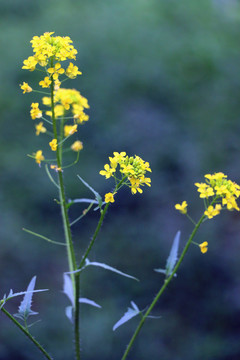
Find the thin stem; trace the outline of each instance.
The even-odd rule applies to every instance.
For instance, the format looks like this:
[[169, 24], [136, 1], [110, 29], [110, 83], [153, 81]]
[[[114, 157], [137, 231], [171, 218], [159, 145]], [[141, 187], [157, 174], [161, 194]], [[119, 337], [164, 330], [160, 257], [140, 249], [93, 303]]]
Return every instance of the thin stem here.
[[[103, 222], [105, 216], [110, 203], [106, 203], [106, 204], [103, 210], [101, 210], [101, 215], [95, 231], [91, 241], [90, 242], [87, 249], [86, 250], [78, 267], [78, 269], [81, 269], [84, 264], [91, 249], [97, 237]], [[118, 191], [121, 187], [127, 177], [126, 175], [115, 187], [113, 193]]]
[[44, 355], [46, 359], [50, 360], [54, 360], [53, 359], [47, 352], [29, 332], [29, 331], [22, 326], [6, 309], [2, 307], [1, 310], [20, 330], [34, 343], [43, 354]]
[[87, 257], [96, 239], [102, 225], [105, 215], [110, 204], [111, 203], [107, 203], [104, 208], [104, 209], [101, 213], [101, 215], [97, 226], [91, 241], [90, 242], [87, 249], [86, 250], [84, 256], [83, 256], [81, 261], [78, 267], [78, 269], [81, 269], [84, 264]]
[[[63, 176], [62, 172], [59, 170], [58, 174], [59, 194], [62, 217], [64, 228], [65, 239], [67, 247], [67, 251], [69, 267], [70, 272], [75, 271], [77, 268], [75, 255], [72, 238], [69, 219], [68, 215], [66, 198], [64, 189]], [[75, 318], [74, 325], [75, 347], [75, 355], [77, 360], [80, 360], [80, 346], [79, 341], [80, 337], [79, 332], [79, 304], [78, 300], [79, 296], [79, 276], [75, 276], [71, 274], [72, 283], [75, 301], [75, 308], [74, 314]], [[54, 138], [58, 139], [57, 124], [55, 116], [54, 101], [54, 81], [51, 75], [51, 100], [52, 120], [53, 126]], [[61, 154], [62, 147], [58, 146], [56, 151], [57, 163], [58, 167], [62, 167]], [[51, 67], [53, 67], [53, 60], [51, 60]], [[62, 140], [60, 136], [60, 141]]]
[[204, 213], [196, 225], [187, 242], [175, 267], [174, 267], [173, 271], [169, 277], [165, 279], [164, 283], [148, 308], [148, 309], [143, 316], [140, 321], [128, 345], [121, 360], [125, 360], [128, 355], [131, 348], [142, 327], [143, 326], [146, 319], [153, 309], [156, 304], [168, 285], [171, 281], [178, 269], [183, 260], [184, 256], [185, 256], [190, 245], [196, 233], [199, 228], [205, 217]]

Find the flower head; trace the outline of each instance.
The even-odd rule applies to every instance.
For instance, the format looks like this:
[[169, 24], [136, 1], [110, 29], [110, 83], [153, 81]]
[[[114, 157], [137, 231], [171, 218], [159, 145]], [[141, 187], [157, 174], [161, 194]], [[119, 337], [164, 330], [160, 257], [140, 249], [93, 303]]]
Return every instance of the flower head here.
[[208, 250], [208, 242], [206, 241], [204, 242], [200, 244], [199, 243], [200, 250], [203, 254], [207, 252]]
[[183, 214], [186, 214], [187, 212], [187, 207], [188, 205], [186, 201], [183, 201], [182, 204], [177, 204], [175, 205], [175, 209], [179, 211]]
[[114, 194], [112, 193], [109, 193], [105, 194], [105, 202], [107, 203], [111, 202], [112, 204], [115, 200], [114, 199]]
[[40, 124], [35, 125], [36, 131], [36, 133], [37, 137], [40, 133], [44, 133], [48, 130], [43, 126], [43, 122], [38, 123]]
[[200, 194], [200, 198], [206, 198], [209, 204], [204, 213], [209, 219], [210, 219], [219, 214], [222, 209], [234, 210], [240, 211], [236, 201], [240, 195], [240, 186], [232, 181], [227, 179], [227, 175], [226, 175], [221, 172], [217, 173], [211, 174], [205, 174], [205, 183], [194, 183], [198, 187], [198, 191]]
[[23, 95], [24, 94], [27, 92], [28, 93], [32, 91], [32, 88], [27, 84], [29, 83], [23, 82], [22, 86], [20, 83], [20, 87], [23, 91]]
[[76, 141], [71, 145], [71, 149], [76, 152], [78, 152], [83, 149], [83, 145], [81, 141], [78, 140]]
[[49, 141], [49, 144], [51, 148], [52, 151], [56, 151], [57, 149], [58, 144], [57, 143], [57, 139], [53, 139], [50, 143]]
[[76, 132], [77, 132], [77, 127], [78, 125], [76, 124], [74, 125], [65, 125], [64, 128], [64, 136], [66, 137], [72, 135]]
[[42, 150], [38, 150], [37, 152], [33, 154], [36, 161], [36, 163], [40, 165], [41, 164], [41, 160], [42, 161], [45, 159], [43, 155], [42, 154]]
[[48, 76], [47, 76], [43, 79], [45, 80], [40, 81], [39, 84], [42, 88], [49, 88], [49, 87], [51, 83], [52, 82]]
[[66, 70], [66, 74], [69, 78], [73, 79], [77, 77], [77, 75], [81, 75], [83, 73], [79, 71], [78, 72], [78, 67], [76, 66], [74, 66], [74, 64], [70, 62], [68, 68]]
[[32, 103], [31, 106], [32, 110], [31, 108], [30, 113], [31, 117], [33, 120], [37, 118], [41, 118], [42, 116], [42, 112], [39, 108], [39, 103]]
[[116, 178], [115, 172], [118, 170], [122, 177], [122, 181], [125, 180], [125, 184], [130, 187], [132, 194], [136, 194], [137, 192], [142, 193], [141, 185], [142, 186], [146, 185], [151, 187], [151, 179], [148, 177], [144, 177], [147, 171], [151, 172], [151, 170], [148, 162], [146, 162], [138, 156], [131, 157], [127, 156], [125, 152], [117, 153], [119, 152], [113, 152], [114, 157], [109, 157], [110, 164], [104, 164], [104, 170], [100, 170], [100, 174], [106, 177], [106, 180], [112, 176]]

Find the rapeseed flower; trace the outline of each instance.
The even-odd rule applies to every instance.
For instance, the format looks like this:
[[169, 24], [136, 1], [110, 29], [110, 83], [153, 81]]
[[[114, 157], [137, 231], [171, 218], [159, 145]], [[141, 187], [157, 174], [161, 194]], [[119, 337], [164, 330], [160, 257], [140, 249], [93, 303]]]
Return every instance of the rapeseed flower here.
[[[131, 157], [127, 156], [125, 152], [117, 153], [119, 152], [113, 152], [114, 157], [109, 157], [110, 164], [104, 164], [104, 170], [99, 171], [101, 175], [106, 177], [106, 179], [113, 177], [118, 181], [123, 181], [124, 184], [130, 187], [132, 194], [136, 194], [137, 192], [142, 193], [141, 185], [142, 186], [146, 185], [151, 187], [151, 179], [145, 176], [147, 171], [151, 172], [151, 170], [148, 162], [146, 162], [138, 156]], [[115, 174], [117, 170], [121, 173], [122, 179], [119, 180]]]
[[29, 83], [23, 82], [22, 86], [20, 83], [20, 87], [23, 91], [23, 95], [24, 94], [27, 92], [28, 93], [32, 91], [32, 88], [27, 84]]
[[33, 154], [34, 157], [36, 161], [36, 163], [40, 165], [41, 164], [41, 160], [42, 161], [45, 159], [43, 155], [42, 154], [42, 150], [38, 150], [37, 152]]
[[207, 252], [208, 250], [208, 242], [206, 241], [202, 242], [204, 243], [199, 244], [200, 250], [203, 254]]
[[45, 80], [40, 81], [39, 84], [42, 88], [49, 88], [49, 87], [52, 82], [48, 76], [47, 76], [43, 79]]
[[76, 152], [78, 152], [83, 149], [83, 145], [81, 141], [78, 140], [76, 141], [71, 145], [71, 149]]
[[182, 204], [176, 204], [175, 206], [176, 210], [180, 211], [182, 214], [186, 214], [187, 212], [187, 207], [188, 205], [186, 201], [183, 201]]
[[43, 126], [43, 122], [38, 123], [40, 124], [35, 125], [36, 131], [36, 133], [37, 137], [40, 133], [44, 133], [48, 130]]
[[52, 151], [56, 151], [57, 149], [58, 144], [57, 143], [57, 139], [53, 139], [50, 143], [49, 141], [49, 146], [50, 146]]
[[65, 125], [64, 128], [64, 136], [66, 137], [72, 135], [76, 132], [77, 132], [77, 127], [78, 125], [76, 124], [74, 125]]
[[105, 202], [107, 203], [111, 202], [112, 204], [115, 200], [114, 199], [114, 194], [112, 193], [109, 193], [105, 194]]
[[32, 110], [31, 108], [30, 113], [31, 117], [33, 120], [37, 118], [41, 118], [42, 116], [42, 112], [39, 108], [39, 103], [33, 103], [31, 104]]
[[70, 62], [68, 68], [66, 70], [66, 74], [69, 78], [73, 79], [77, 77], [77, 75], [82, 75], [82, 72], [78, 71], [78, 67], [76, 66], [74, 66], [74, 64]]

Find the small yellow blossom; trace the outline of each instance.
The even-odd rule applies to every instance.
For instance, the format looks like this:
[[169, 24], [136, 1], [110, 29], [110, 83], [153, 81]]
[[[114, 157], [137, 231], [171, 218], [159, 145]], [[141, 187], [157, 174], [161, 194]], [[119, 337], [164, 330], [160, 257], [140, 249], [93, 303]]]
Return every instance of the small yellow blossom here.
[[187, 212], [187, 207], [188, 205], [186, 201], [183, 201], [182, 204], [177, 204], [175, 205], [175, 209], [179, 211], [183, 214], [186, 214]]
[[112, 193], [109, 193], [105, 194], [105, 202], [107, 203], [111, 202], [112, 204], [115, 200], [114, 199], [114, 194]]
[[40, 81], [39, 84], [42, 88], [49, 88], [50, 85], [52, 81], [51, 81], [49, 77], [46, 76], [44, 79], [45, 80]]
[[100, 175], [102, 175], [106, 177], [107, 180], [109, 178], [114, 175], [111, 175], [117, 170], [114, 168], [110, 168], [109, 164], [105, 164], [107, 165], [104, 165], [104, 169], [106, 170], [102, 170], [98, 173], [100, 173]]
[[53, 80], [57, 81], [55, 80], [57, 80], [59, 75], [63, 74], [65, 71], [62, 67], [61, 69], [61, 65], [60, 63], [56, 63], [54, 67], [55, 68], [51, 68], [47, 69], [48, 73], [52, 76]]
[[23, 95], [24, 94], [27, 92], [28, 93], [32, 91], [32, 88], [27, 84], [29, 83], [23, 82], [22, 86], [20, 83], [20, 87], [23, 91]]
[[76, 141], [71, 145], [71, 149], [76, 152], [78, 152], [83, 149], [83, 145], [81, 141], [78, 140]]
[[77, 127], [78, 125], [76, 124], [74, 125], [65, 125], [64, 128], [64, 136], [66, 137], [71, 135], [75, 133], [76, 131], [77, 133]]
[[199, 243], [200, 250], [203, 254], [207, 252], [208, 250], [208, 242], [206, 241], [204, 242], [200, 244]]
[[31, 57], [27, 57], [29, 58], [23, 61], [24, 67], [23, 65], [22, 69], [26, 69], [32, 71], [34, 71], [37, 64], [38, 63], [35, 57], [33, 56], [29, 56]]
[[42, 154], [42, 150], [38, 150], [37, 152], [33, 154], [36, 161], [36, 163], [40, 165], [41, 164], [41, 160], [42, 161], [45, 159], [43, 155]]
[[62, 168], [57, 166], [58, 165], [50, 165], [50, 168], [56, 171], [56, 172], [60, 172], [58, 171], [63, 172]]
[[57, 143], [57, 139], [53, 139], [50, 143], [49, 141], [49, 144], [51, 148], [52, 151], [56, 151], [57, 149], [58, 144]]
[[45, 133], [47, 129], [43, 126], [43, 122], [38, 123], [40, 124], [35, 125], [36, 130], [36, 134], [37, 136], [41, 133]]
[[222, 208], [223, 207], [219, 204], [216, 204], [215, 209], [214, 207], [210, 205], [204, 213], [209, 219], [210, 219], [219, 214], [220, 214], [220, 212]]
[[31, 117], [33, 120], [37, 118], [41, 118], [42, 116], [42, 111], [40, 111], [39, 107], [39, 103], [33, 103], [31, 104], [32, 110], [31, 108], [30, 113]]
[[74, 64], [70, 62], [68, 68], [66, 70], [66, 74], [69, 78], [73, 79], [77, 77], [77, 75], [81, 75], [83, 73], [79, 71], [78, 72], [78, 67], [76, 66], [74, 66]]

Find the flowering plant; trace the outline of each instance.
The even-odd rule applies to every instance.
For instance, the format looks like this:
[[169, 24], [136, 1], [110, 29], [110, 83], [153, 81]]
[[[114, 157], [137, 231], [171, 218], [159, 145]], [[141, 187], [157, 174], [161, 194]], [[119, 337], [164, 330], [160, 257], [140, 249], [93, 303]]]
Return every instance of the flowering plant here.
[[[86, 112], [89, 108], [88, 101], [78, 90], [62, 88], [62, 83], [69, 79], [73, 79], [82, 74], [72, 61], [76, 59], [77, 51], [72, 44], [72, 40], [68, 37], [53, 36], [54, 32], [49, 32], [39, 36], [34, 36], [31, 42], [34, 54], [23, 62], [23, 69], [43, 72], [43, 79], [39, 81], [40, 91], [23, 82], [20, 86], [24, 94], [34, 92], [43, 94], [42, 103], [36, 102], [31, 104], [30, 117], [37, 122], [35, 126], [36, 136], [49, 136], [48, 142], [50, 157], [41, 149], [35, 150], [31, 156], [40, 168], [43, 163], [50, 181], [55, 185], [59, 198], [57, 202], [60, 208], [64, 230], [62, 241], [57, 242], [33, 231], [28, 229], [23, 229], [34, 236], [66, 248], [68, 263], [68, 271], [63, 274], [64, 281], [63, 289], [71, 304], [65, 309], [66, 316], [72, 323], [74, 329], [75, 359], [80, 360], [84, 356], [80, 350], [80, 303], [86, 303], [91, 306], [100, 307], [95, 301], [80, 297], [81, 273], [90, 266], [103, 268], [134, 280], [138, 279], [106, 264], [88, 259], [110, 205], [115, 201], [118, 191], [124, 186], [128, 187], [133, 195], [142, 193], [144, 185], [151, 186], [151, 179], [147, 174], [151, 173], [150, 164], [137, 156], [130, 156], [123, 152], [113, 152], [113, 156], [109, 156], [109, 162], [98, 172], [107, 179], [113, 178], [115, 184], [113, 190], [105, 194], [104, 198], [78, 175], [78, 179], [94, 194], [94, 199], [80, 199], [68, 200], [65, 190], [64, 181], [64, 169], [77, 164], [84, 144], [78, 138], [79, 128], [88, 121], [89, 117]], [[222, 172], [205, 175], [205, 183], [195, 183], [204, 203], [204, 211], [197, 223], [188, 215], [188, 205], [186, 201], [175, 205], [176, 209], [187, 216], [193, 224], [194, 228], [179, 257], [178, 256], [180, 237], [180, 231], [177, 232], [164, 269], [154, 269], [165, 276], [163, 284], [151, 303], [144, 310], [140, 310], [133, 300], [129, 309], [113, 327], [113, 331], [135, 316], [140, 316], [140, 321], [121, 359], [126, 359], [145, 321], [150, 315], [157, 302], [173, 278], [191, 244], [198, 245], [202, 253], [206, 253], [208, 249], [208, 242], [197, 243], [192, 240], [203, 222], [216, 216], [224, 209], [240, 211], [236, 201], [240, 195], [240, 186], [228, 179]], [[54, 359], [32, 335], [29, 329], [29, 316], [38, 315], [32, 309], [32, 297], [35, 292], [46, 291], [46, 289], [35, 290], [36, 277], [32, 277], [26, 291], [15, 293], [12, 290], [0, 300], [0, 309], [29, 339], [40, 351], [46, 359]], [[78, 259], [72, 237], [72, 225], [86, 216], [93, 206], [99, 213], [99, 220], [90, 242], [82, 256]], [[68, 212], [69, 208], [77, 202], [87, 203], [89, 205], [78, 218], [70, 222]], [[17, 296], [24, 296], [17, 313], [13, 315], [7, 311], [5, 306], [7, 302]], [[67, 164], [64, 155], [69, 150], [76, 157], [74, 161]]]

